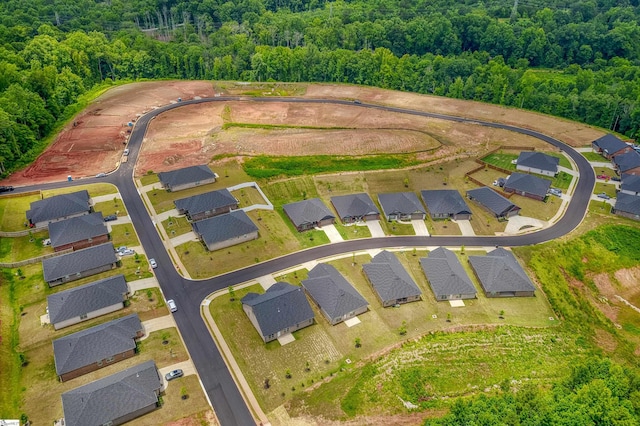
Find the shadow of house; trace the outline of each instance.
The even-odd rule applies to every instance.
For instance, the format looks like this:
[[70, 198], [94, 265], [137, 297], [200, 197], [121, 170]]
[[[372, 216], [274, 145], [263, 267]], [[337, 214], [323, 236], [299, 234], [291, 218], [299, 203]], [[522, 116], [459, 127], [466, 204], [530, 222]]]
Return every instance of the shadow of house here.
[[180, 214], [185, 214], [190, 221], [197, 221], [227, 213], [238, 208], [238, 201], [226, 188], [221, 190], [213, 191], [177, 200], [174, 203]]
[[400, 220], [424, 220], [426, 216], [426, 212], [422, 204], [414, 192], [398, 192], [396, 193], [384, 193], [378, 195], [378, 200], [382, 208], [385, 217], [387, 221]]
[[467, 191], [467, 197], [478, 204], [491, 213], [498, 219], [504, 219], [518, 215], [521, 208], [488, 187], [482, 187]]
[[358, 193], [348, 195], [331, 197], [331, 202], [343, 223], [348, 224], [363, 221], [371, 221], [380, 219], [380, 212], [369, 195], [365, 193]]
[[486, 297], [521, 297], [534, 296], [535, 287], [525, 272], [512, 253], [502, 248], [498, 248], [488, 253], [486, 256], [469, 256], [469, 261], [473, 270], [485, 293]]
[[150, 360], [127, 369], [66, 392], [61, 395], [65, 426], [112, 425], [120, 425], [155, 410], [159, 405], [159, 397], [163, 383], [154, 361]]
[[557, 174], [560, 160], [560, 158], [539, 152], [534, 152], [524, 151], [519, 154], [516, 165], [516, 169], [521, 171], [554, 177]]
[[122, 360], [133, 357], [136, 353], [136, 340], [144, 335], [144, 329], [137, 313], [136, 313], [68, 335], [53, 341], [53, 349], [56, 372], [60, 381], [66, 381], [110, 365]]
[[209, 251], [213, 251], [238, 244], [248, 241], [254, 240], [258, 238], [258, 228], [243, 210], [236, 210], [231, 212], [192, 223], [193, 230], [205, 245]]
[[173, 192], [195, 187], [215, 182], [218, 176], [206, 165], [197, 165], [171, 171], [158, 173], [158, 177], [163, 188], [171, 192]]
[[527, 174], [514, 172], [508, 177], [504, 185], [503, 190], [508, 193], [513, 193], [540, 201], [543, 201], [546, 197], [549, 189], [551, 185], [551, 181], [546, 179]]
[[300, 232], [335, 223], [335, 217], [326, 205], [317, 197], [312, 199], [304, 200], [299, 202], [291, 203], [283, 205], [283, 210], [299, 232]]
[[124, 304], [128, 297], [129, 289], [123, 275], [118, 275], [50, 295], [47, 298], [50, 321], [56, 330], [66, 327], [119, 310], [124, 308]]
[[628, 145], [613, 134], [609, 134], [597, 139], [592, 142], [592, 149], [596, 152], [600, 154], [607, 159], [611, 160], [615, 156], [632, 151], [634, 151], [632, 147]]
[[78, 250], [109, 242], [109, 235], [107, 226], [104, 224], [104, 220], [101, 212], [95, 212], [57, 222], [53, 222], [48, 224], [49, 236], [53, 249], [57, 252], [69, 249]]
[[471, 220], [471, 210], [459, 192], [455, 190], [422, 190], [421, 195], [432, 219], [436, 220], [439, 219]]
[[91, 199], [87, 190], [83, 190], [67, 194], [63, 194], [54, 196], [30, 203], [30, 208], [26, 213], [26, 217], [31, 227], [41, 228], [46, 226], [50, 223], [59, 221], [87, 214], [91, 212]]
[[272, 341], [283, 335], [291, 333], [313, 324], [314, 320], [314, 314], [302, 288], [283, 282], [277, 282], [268, 288], [264, 294], [249, 293], [240, 300], [244, 311], [265, 343]]
[[45, 259], [42, 262], [44, 279], [51, 287], [113, 269], [117, 266], [118, 260], [112, 243], [106, 243], [65, 254]]
[[451, 251], [443, 247], [439, 247], [429, 253], [428, 258], [420, 258], [420, 264], [434, 294], [436, 300], [452, 300], [471, 299], [477, 297], [477, 291], [456, 255]]
[[394, 254], [385, 250], [373, 257], [371, 262], [363, 265], [363, 269], [364, 273], [383, 306], [387, 307], [421, 300], [421, 291], [413, 279], [408, 273]]
[[614, 214], [635, 220], [640, 220], [640, 196], [635, 195], [631, 195], [627, 193], [620, 192], [617, 194], [615, 206], [612, 210]]

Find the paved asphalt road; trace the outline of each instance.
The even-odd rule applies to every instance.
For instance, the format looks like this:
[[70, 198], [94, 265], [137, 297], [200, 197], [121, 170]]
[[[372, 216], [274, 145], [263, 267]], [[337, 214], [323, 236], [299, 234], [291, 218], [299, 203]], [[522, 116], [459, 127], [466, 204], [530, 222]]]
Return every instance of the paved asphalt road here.
[[[108, 182], [117, 186], [146, 253], [149, 258], [155, 258], [158, 263], [155, 273], [166, 299], [174, 299], [179, 309], [174, 315], [177, 324], [208, 396], [222, 425], [249, 425], [255, 422], [208, 330], [200, 315], [200, 305], [203, 299], [212, 292], [309, 261], [343, 253], [368, 249], [393, 247], [456, 246], [464, 245], [468, 248], [474, 247], [531, 245], [561, 237], [576, 228], [584, 217], [595, 182], [595, 175], [587, 160], [578, 152], [558, 140], [531, 130], [495, 123], [399, 108], [324, 99], [219, 97], [186, 101], [158, 108], [141, 117], [136, 124], [129, 139], [129, 161], [120, 165], [119, 169], [104, 178], [81, 179], [73, 182], [61, 182], [31, 187], [16, 188], [16, 192], [37, 189], [45, 189], [100, 182]], [[468, 123], [507, 130], [537, 138], [565, 151], [576, 163], [580, 177], [572, 199], [563, 217], [553, 226], [534, 233], [515, 236], [399, 236], [346, 241], [308, 249], [206, 280], [198, 281], [187, 280], [177, 273], [158, 233], [140, 197], [133, 179], [133, 169], [149, 122], [164, 111], [191, 104], [226, 101], [280, 102], [299, 103], [330, 103]]]

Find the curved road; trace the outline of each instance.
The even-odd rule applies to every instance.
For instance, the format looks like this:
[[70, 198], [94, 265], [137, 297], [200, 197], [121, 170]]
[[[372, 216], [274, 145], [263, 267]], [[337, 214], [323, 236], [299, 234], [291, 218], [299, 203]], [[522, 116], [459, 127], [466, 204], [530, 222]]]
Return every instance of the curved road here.
[[[584, 217], [595, 182], [595, 174], [587, 160], [574, 149], [558, 140], [532, 130], [496, 123], [394, 107], [355, 103], [348, 101], [323, 99], [219, 97], [185, 101], [155, 109], [140, 118], [131, 133], [128, 145], [130, 151], [129, 161], [120, 165], [119, 169], [98, 181], [109, 182], [118, 187], [142, 245], [148, 257], [157, 259], [158, 267], [155, 271], [157, 279], [166, 299], [174, 299], [180, 309], [173, 315], [208, 396], [222, 425], [247, 425], [255, 423], [254, 417], [245, 403], [200, 314], [200, 305], [203, 299], [212, 292], [310, 261], [334, 255], [367, 249], [396, 247], [453, 246], [479, 247], [494, 246], [519, 246], [536, 244], [563, 236], [577, 227]], [[552, 226], [531, 234], [512, 236], [400, 236], [352, 240], [316, 247], [291, 254], [209, 279], [200, 281], [187, 280], [177, 273], [151, 218], [146, 209], [133, 180], [133, 171], [146, 130], [151, 120], [163, 112], [187, 105], [208, 102], [223, 102], [227, 101], [311, 103], [337, 104], [440, 119], [501, 129], [535, 137], [565, 151], [575, 162], [580, 176], [572, 198], [563, 217]], [[55, 183], [30, 187], [16, 188], [17, 191], [61, 187], [99, 182], [94, 178], [71, 182]]]

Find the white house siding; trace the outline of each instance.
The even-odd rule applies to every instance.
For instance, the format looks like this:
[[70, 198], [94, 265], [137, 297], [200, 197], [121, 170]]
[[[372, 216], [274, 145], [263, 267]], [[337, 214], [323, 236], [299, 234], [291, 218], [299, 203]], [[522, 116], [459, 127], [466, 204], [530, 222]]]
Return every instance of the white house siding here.
[[207, 245], [208, 251], [213, 251], [243, 243], [244, 242], [254, 240], [258, 238], [258, 231], [253, 232], [239, 237], [233, 238], [228, 240]]
[[555, 172], [540, 169], [523, 166], [517, 166], [516, 169], [519, 170], [536, 174], [537, 174], [554, 177], [555, 176]]
[[86, 318], [76, 317], [65, 320], [54, 324], [54, 329], [58, 330], [59, 329], [63, 328], [85, 321], [122, 309], [123, 309], [124, 305], [123, 301], [119, 303], [105, 307], [101, 309], [88, 313]]
[[212, 178], [196, 182], [193, 182], [185, 184], [174, 186], [167, 188], [172, 192], [174, 192], [199, 186], [208, 184], [216, 182], [215, 176], [214, 178]]

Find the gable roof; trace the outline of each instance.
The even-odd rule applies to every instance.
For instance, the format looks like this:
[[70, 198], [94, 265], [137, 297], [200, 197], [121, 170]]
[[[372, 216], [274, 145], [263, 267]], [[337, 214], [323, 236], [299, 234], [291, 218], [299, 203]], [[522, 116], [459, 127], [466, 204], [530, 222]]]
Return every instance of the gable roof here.
[[638, 175], [626, 174], [622, 174], [620, 190], [627, 190], [633, 192], [640, 192], [640, 176]]
[[505, 215], [509, 211], [516, 210], [520, 210], [520, 207], [512, 203], [507, 199], [488, 187], [479, 187], [481, 188], [472, 189], [467, 191], [467, 195], [474, 200], [481, 204], [492, 212], [497, 216]]
[[84, 285], [56, 293], [48, 296], [47, 301], [49, 312], [50, 322], [54, 324], [92, 312], [124, 301], [123, 295], [129, 291], [124, 275], [118, 275]]
[[640, 215], [640, 196], [619, 192], [616, 196], [615, 210], [635, 215]]
[[136, 345], [134, 340], [143, 329], [142, 325], [137, 313], [130, 315], [71, 334], [53, 341], [54, 360], [57, 374], [61, 375], [130, 350], [135, 349]]
[[315, 317], [302, 288], [285, 282], [277, 282], [268, 288], [264, 294], [249, 293], [241, 299], [242, 303], [251, 307], [254, 315], [259, 325], [260, 333], [265, 337], [278, 332], [286, 328], [313, 318]]
[[318, 198], [314, 198], [310, 199], [283, 205], [283, 209], [287, 215], [292, 221], [296, 227], [308, 223], [314, 223], [319, 222], [325, 219], [336, 218], [326, 205]]
[[195, 222], [192, 225], [195, 232], [200, 235], [207, 245], [218, 242], [228, 241], [227, 240], [258, 231], [257, 227], [243, 210], [235, 210], [235, 211]]
[[640, 167], [640, 154], [634, 150], [620, 155], [614, 156], [613, 161], [617, 166], [620, 173], [624, 173], [625, 171]]
[[368, 303], [346, 279], [340, 274], [336, 268], [331, 265], [321, 263], [315, 266], [308, 274], [308, 279], [302, 281], [302, 285], [331, 320], [337, 318], [368, 305]]
[[158, 177], [164, 186], [172, 187], [211, 179], [215, 177], [215, 173], [205, 164], [201, 165], [191, 166], [171, 171], [163, 172], [158, 173]]
[[46, 259], [42, 260], [44, 280], [47, 282], [52, 282], [58, 279], [117, 262], [114, 248], [112, 243], [106, 243]]
[[395, 193], [383, 193], [378, 195], [378, 200], [386, 217], [392, 214], [410, 214], [419, 213], [426, 214], [425, 210], [415, 193], [411, 192], [397, 192]]
[[540, 152], [536, 152], [524, 151], [519, 154], [517, 161], [517, 165], [527, 167], [539, 169], [552, 172], [557, 174], [560, 159], [556, 157]]
[[173, 201], [177, 209], [187, 211], [189, 215], [193, 215], [229, 206], [234, 206], [239, 203], [227, 188], [219, 190], [213, 191]]
[[51, 244], [54, 248], [60, 246], [105, 235], [108, 234], [108, 229], [104, 222], [103, 216], [101, 212], [97, 212], [89, 214], [70, 218], [62, 221], [49, 223], [48, 227]]
[[463, 198], [457, 190], [424, 190], [420, 192], [429, 212], [433, 215], [438, 215], [445, 214], [449, 215], [458, 214], [471, 214], [471, 210]]
[[385, 250], [373, 257], [371, 262], [363, 265], [363, 269], [372, 285], [383, 301], [395, 300], [407, 297], [412, 297], [421, 295], [421, 291], [395, 255]]
[[615, 153], [628, 147], [628, 145], [613, 134], [608, 134], [591, 142], [596, 146], [606, 153], [610, 155]]
[[154, 361], [150, 360], [114, 374], [87, 384], [64, 393], [61, 396], [66, 426], [85, 426], [102, 425], [152, 405], [158, 401], [157, 393], [162, 388], [162, 382]]
[[525, 192], [539, 196], [543, 198], [545, 197], [551, 185], [551, 181], [549, 180], [532, 175], [514, 172], [506, 180], [504, 187], [506, 189], [510, 188], [518, 192]]
[[488, 253], [486, 256], [469, 256], [469, 261], [486, 292], [493, 293], [521, 291], [534, 291], [535, 287], [525, 272], [512, 253], [502, 248], [498, 248]]
[[335, 208], [340, 218], [351, 217], [359, 217], [374, 214], [379, 214], [379, 211], [371, 198], [367, 193], [359, 193], [347, 195], [331, 197], [331, 201]]
[[443, 247], [439, 247], [429, 253], [428, 258], [421, 258], [420, 263], [432, 289], [436, 297], [463, 294], [467, 295], [477, 293], [476, 289], [456, 255], [451, 251]]
[[47, 222], [45, 221], [54, 220], [59, 218], [90, 211], [90, 207], [89, 203], [90, 197], [87, 189], [67, 194], [61, 194], [30, 203], [30, 209], [26, 213], [27, 219], [32, 223]]

